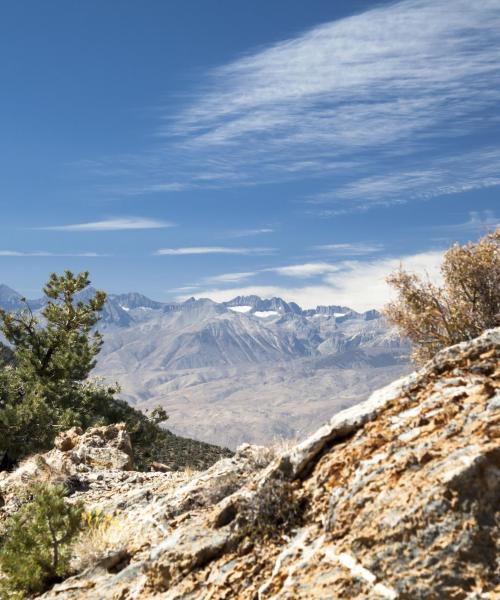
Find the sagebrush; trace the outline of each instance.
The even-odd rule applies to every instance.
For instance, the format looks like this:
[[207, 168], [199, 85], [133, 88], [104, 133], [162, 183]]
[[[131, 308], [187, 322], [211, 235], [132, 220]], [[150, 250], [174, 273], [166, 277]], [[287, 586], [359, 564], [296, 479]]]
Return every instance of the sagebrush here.
[[389, 322], [397, 326], [404, 336], [408, 337], [413, 345], [413, 358], [417, 364], [421, 364], [434, 356], [439, 350], [457, 343], [475, 338], [486, 330], [500, 325], [500, 227], [488, 234], [475, 243], [468, 243], [464, 245], [455, 244], [445, 253], [441, 268], [443, 283], [440, 287], [429, 280], [407, 272], [402, 268], [388, 278], [388, 282], [397, 292], [397, 298], [385, 307], [385, 315]]

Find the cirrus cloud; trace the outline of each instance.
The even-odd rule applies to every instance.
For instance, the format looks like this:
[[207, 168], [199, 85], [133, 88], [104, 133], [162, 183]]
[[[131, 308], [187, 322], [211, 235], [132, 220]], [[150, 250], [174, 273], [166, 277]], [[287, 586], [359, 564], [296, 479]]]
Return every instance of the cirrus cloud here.
[[81, 232], [88, 232], [133, 230], [154, 229], [159, 229], [173, 227], [173, 223], [166, 221], [148, 218], [136, 217], [123, 217], [90, 222], [42, 227], [36, 228], [43, 230]]
[[196, 247], [164, 248], [158, 250], [154, 253], [159, 256], [178, 256], [197, 255], [220, 254], [253, 255], [268, 255], [274, 253], [274, 248], [257, 248], [237, 247], [215, 246], [198, 246]]
[[[346, 174], [345, 163], [355, 175], [354, 182], [335, 182], [335, 189], [319, 194], [314, 200], [325, 203], [332, 198], [345, 205], [360, 203], [366, 190], [365, 204], [400, 201], [420, 197], [428, 197], [499, 184], [500, 180], [491, 173], [499, 167], [497, 157], [485, 148], [474, 150], [476, 162], [486, 166], [483, 173], [472, 167], [467, 153], [450, 159], [449, 144], [444, 144], [440, 163], [428, 154], [429, 145], [435, 150], [446, 138], [466, 136], [496, 125], [496, 107], [500, 82], [500, 6], [496, 0], [409, 0], [380, 6], [350, 17], [326, 23], [213, 70], [189, 106], [183, 110], [163, 132], [170, 137], [174, 133], [198, 165], [208, 151], [207, 174], [214, 173], [214, 181], [226, 182], [237, 174], [236, 183], [285, 179], [306, 174]], [[396, 156], [400, 162], [395, 169], [390, 160]]]

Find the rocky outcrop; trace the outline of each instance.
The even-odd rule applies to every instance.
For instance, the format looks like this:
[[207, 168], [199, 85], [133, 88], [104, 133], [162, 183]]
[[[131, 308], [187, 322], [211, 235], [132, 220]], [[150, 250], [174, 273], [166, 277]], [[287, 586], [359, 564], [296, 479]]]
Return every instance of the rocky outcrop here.
[[245, 445], [234, 457], [220, 461], [207, 471], [173, 481], [170, 473], [141, 474], [122, 472], [124, 481], [107, 486], [105, 474], [101, 483], [108, 492], [76, 490], [72, 496], [111, 513], [125, 535], [90, 564], [42, 596], [48, 600], [160, 598], [164, 600], [297, 599], [491, 599], [500, 597], [500, 330], [493, 330], [476, 339], [443, 351], [418, 372], [374, 393], [367, 402], [338, 414], [311, 437], [275, 457], [269, 450]]
[[0, 472], [0, 521], [18, 506], [23, 492], [35, 483], [41, 482], [64, 483], [71, 490], [86, 488], [86, 476], [100, 472], [101, 480], [103, 476], [102, 471], [120, 472], [133, 470], [133, 456], [131, 443], [125, 425], [121, 423], [107, 426], [92, 428], [84, 432], [76, 426], [56, 437], [54, 449], [44, 454], [38, 454], [28, 458], [13, 472]]
[[57, 451], [61, 451], [61, 458], [77, 469], [83, 467], [96, 469], [133, 470], [133, 454], [130, 439], [123, 423], [95, 428], [91, 428], [84, 433], [80, 428], [74, 428], [58, 436], [55, 441], [55, 450], [45, 456], [48, 462], [57, 462]]

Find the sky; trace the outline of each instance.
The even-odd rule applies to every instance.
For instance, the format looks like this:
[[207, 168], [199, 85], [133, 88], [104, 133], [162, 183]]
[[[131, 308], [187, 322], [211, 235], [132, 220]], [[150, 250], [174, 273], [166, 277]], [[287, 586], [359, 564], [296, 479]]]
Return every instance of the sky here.
[[345, 304], [359, 310], [382, 306], [390, 294], [384, 277], [399, 266], [436, 277], [443, 252], [453, 242], [475, 240], [499, 222], [500, 148], [500, 0], [415, 0], [396, 2], [357, 0], [211, 0], [87, 0], [83, 2], [25, 0], [3, 4], [0, 22], [0, 281], [30, 297], [37, 297], [50, 272], [89, 270], [94, 285], [112, 294], [136, 290], [161, 301], [207, 296], [219, 302], [241, 294], [278, 295], [308, 308], [321, 304]]

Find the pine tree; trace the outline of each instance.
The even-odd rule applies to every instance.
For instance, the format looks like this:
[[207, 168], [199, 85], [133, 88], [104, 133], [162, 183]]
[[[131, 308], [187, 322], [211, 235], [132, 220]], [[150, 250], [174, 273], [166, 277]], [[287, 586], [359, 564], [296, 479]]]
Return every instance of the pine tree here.
[[16, 363], [25, 380], [34, 380], [50, 385], [83, 381], [95, 365], [95, 358], [102, 347], [102, 336], [97, 332], [91, 333], [99, 318], [99, 313], [103, 308], [106, 297], [104, 292], [98, 291], [85, 302], [76, 298], [89, 286], [88, 271], [75, 275], [70, 271], [66, 271], [61, 277], [53, 273], [44, 289], [44, 293], [49, 299], [41, 313], [45, 326], [40, 327], [40, 320], [34, 316], [28, 304], [22, 313], [8, 313], [0, 309], [1, 329], [8, 341], [13, 345]]
[[0, 367], [4, 365], [8, 365], [12, 364], [14, 359], [12, 350], [0, 342]]
[[115, 396], [119, 389], [101, 385], [88, 379], [102, 345], [102, 337], [95, 329], [106, 297], [103, 291], [91, 292], [88, 288], [90, 283], [87, 271], [76, 275], [67, 270], [62, 276], [52, 274], [44, 290], [48, 300], [40, 316], [34, 315], [27, 303], [24, 310], [11, 314], [0, 310], [0, 329], [12, 346], [14, 353], [10, 366], [0, 365], [0, 470], [10, 467], [21, 458], [36, 451], [48, 450], [57, 434], [73, 426], [80, 426], [85, 429], [91, 426], [122, 422], [126, 422], [136, 453], [136, 463], [139, 468], [147, 468], [149, 462], [160, 459], [162, 450], [169, 445], [168, 435], [158, 425], [169, 417], [164, 409], [156, 408], [148, 417]]
[[5, 578], [0, 581], [0, 591], [5, 598], [23, 597], [25, 593], [33, 594], [42, 592], [51, 584], [62, 579], [67, 575], [69, 564], [71, 543], [82, 527], [83, 503], [68, 504], [65, 500], [65, 487], [60, 485], [52, 486], [38, 484], [33, 490], [31, 501], [22, 506], [20, 510], [8, 520], [5, 540], [0, 551], [0, 566]]
[[[105, 292], [97, 291], [84, 302], [83, 297], [90, 282], [87, 271], [76, 275], [67, 270], [62, 276], [52, 274], [44, 290], [48, 300], [39, 317], [34, 315], [27, 302], [24, 310], [17, 313], [9, 313], [0, 309], [0, 329], [12, 346], [14, 351], [13, 366], [0, 368], [0, 467], [8, 466], [24, 455], [37, 450], [48, 449], [58, 432], [76, 425], [86, 427], [90, 425], [114, 421], [115, 407], [110, 405], [116, 390], [90, 383], [86, 380], [96, 361], [96, 357], [102, 347], [102, 336], [97, 332], [92, 330], [97, 323], [106, 298]], [[107, 419], [106, 414], [110, 409], [113, 414]]]

